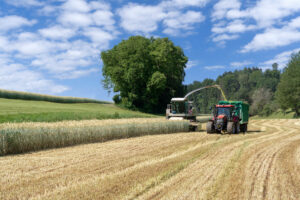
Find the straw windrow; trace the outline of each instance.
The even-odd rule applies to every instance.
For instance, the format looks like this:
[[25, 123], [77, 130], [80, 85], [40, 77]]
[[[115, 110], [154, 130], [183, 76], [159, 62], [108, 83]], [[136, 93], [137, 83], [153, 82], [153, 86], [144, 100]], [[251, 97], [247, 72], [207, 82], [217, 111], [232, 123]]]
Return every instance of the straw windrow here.
[[56, 127], [19, 127], [15, 128], [11, 127], [2, 129], [0, 131], [0, 155], [14, 154], [40, 150], [45, 149], [62, 147], [80, 144], [99, 142], [104, 142], [109, 140], [134, 137], [146, 135], [175, 133], [178, 132], [187, 132], [189, 129], [189, 123], [185, 121], [176, 122], [164, 121], [166, 122], [142, 123], [123, 124], [83, 127], [69, 127], [65, 128], [64, 126]]

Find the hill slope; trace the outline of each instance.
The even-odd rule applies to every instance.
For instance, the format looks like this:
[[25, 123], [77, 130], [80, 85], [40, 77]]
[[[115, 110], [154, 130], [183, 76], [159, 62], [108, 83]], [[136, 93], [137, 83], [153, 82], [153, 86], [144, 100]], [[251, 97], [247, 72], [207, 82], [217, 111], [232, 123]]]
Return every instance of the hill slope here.
[[139, 112], [132, 111], [121, 108], [113, 104], [87, 103], [57, 103], [42, 101], [21, 100], [13, 99], [8, 99], [0, 98], [0, 123], [9, 122], [49, 122], [67, 120], [99, 119], [127, 118], [140, 117], [154, 117], [154, 115], [147, 114]]

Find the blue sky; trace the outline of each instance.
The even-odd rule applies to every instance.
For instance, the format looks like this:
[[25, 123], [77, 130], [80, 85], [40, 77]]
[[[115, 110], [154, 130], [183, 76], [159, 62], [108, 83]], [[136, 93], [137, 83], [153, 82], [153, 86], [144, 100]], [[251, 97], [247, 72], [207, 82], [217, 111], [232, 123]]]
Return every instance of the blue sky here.
[[101, 85], [102, 73], [102, 63], [100, 59], [100, 52], [110, 49], [121, 41], [133, 35], [138, 35], [160, 37], [168, 37], [177, 45], [181, 46], [189, 60], [186, 71], [185, 84], [192, 83], [195, 79], [200, 81], [206, 78], [215, 78], [224, 72], [254, 66], [265, 69], [269, 67], [276, 61], [281, 69], [286, 65], [292, 52], [300, 51], [300, 0], [247, 0], [243, 1], [237, 0], [149, 0], [143, 1], [109, 0], [50, 0], [46, 1], [36, 0], [0, 0], [0, 88], [15, 90], [67, 96], [85, 97], [106, 100], [112, 99]]

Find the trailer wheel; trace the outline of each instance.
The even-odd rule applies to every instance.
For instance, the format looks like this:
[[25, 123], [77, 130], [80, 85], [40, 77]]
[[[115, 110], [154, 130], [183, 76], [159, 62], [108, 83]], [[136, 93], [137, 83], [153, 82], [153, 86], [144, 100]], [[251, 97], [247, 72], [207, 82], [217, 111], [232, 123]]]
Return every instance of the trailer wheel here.
[[231, 134], [236, 132], [235, 127], [235, 126], [234, 122], [228, 122], [227, 125], [227, 133]]
[[247, 124], [242, 124], [240, 127], [240, 131], [244, 133], [247, 132]]
[[214, 132], [214, 126], [212, 121], [208, 121], [206, 125], [207, 134], [208, 132], [209, 134]]

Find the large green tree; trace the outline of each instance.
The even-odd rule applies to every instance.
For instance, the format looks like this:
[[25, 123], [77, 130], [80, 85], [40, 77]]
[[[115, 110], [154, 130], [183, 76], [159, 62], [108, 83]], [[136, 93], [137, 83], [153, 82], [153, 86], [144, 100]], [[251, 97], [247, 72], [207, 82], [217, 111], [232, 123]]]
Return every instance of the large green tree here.
[[180, 47], [176, 46], [167, 38], [147, 38], [140, 36], [134, 36], [126, 40], [124, 40], [110, 50], [102, 52], [101, 57], [104, 65], [103, 68], [103, 74], [104, 78], [103, 82], [106, 89], [113, 89], [114, 92], [120, 93], [114, 97], [114, 101], [122, 104], [130, 108], [137, 108], [149, 112], [162, 112], [172, 96], [183, 96], [183, 88], [182, 83], [184, 79], [185, 75], [184, 69], [188, 60], [183, 51]]
[[297, 118], [298, 117], [300, 116], [300, 51], [297, 53], [292, 55], [287, 67], [288, 68], [285, 68], [280, 80], [276, 93], [276, 97], [280, 105], [284, 110], [288, 109], [292, 109], [295, 113]]

